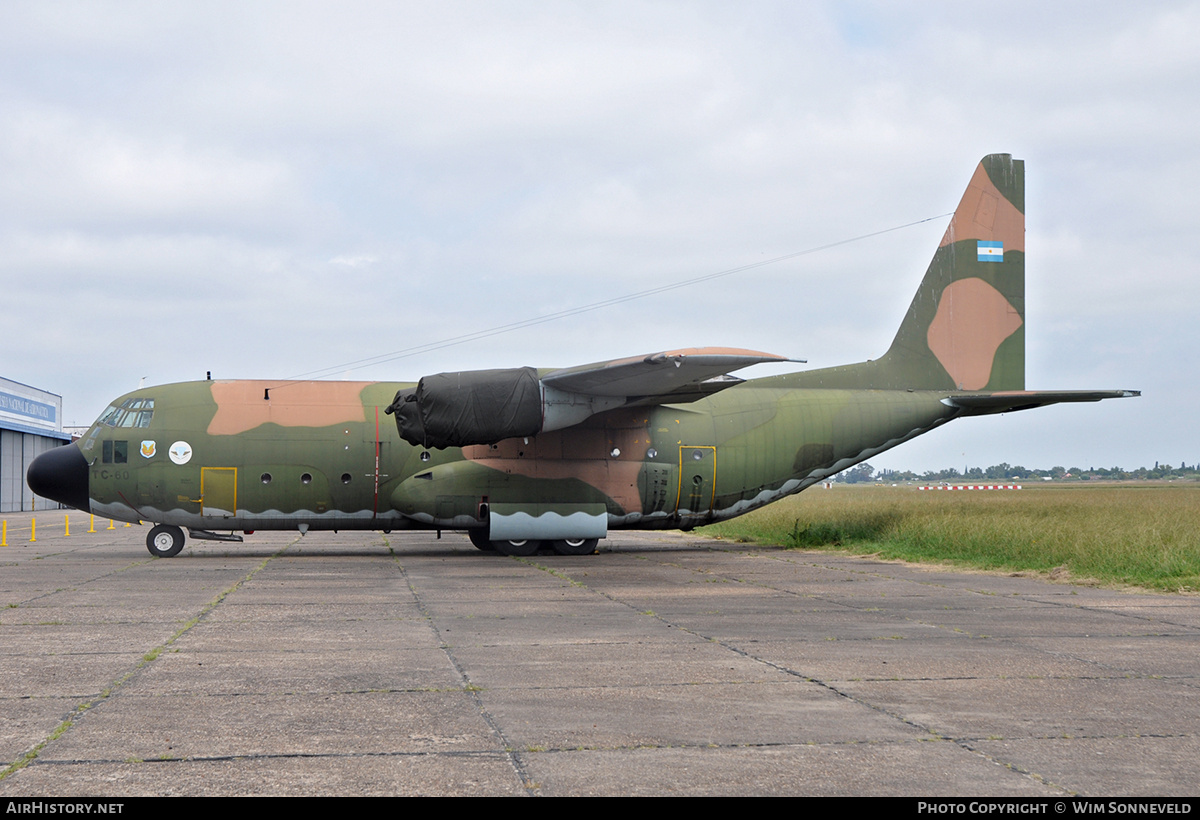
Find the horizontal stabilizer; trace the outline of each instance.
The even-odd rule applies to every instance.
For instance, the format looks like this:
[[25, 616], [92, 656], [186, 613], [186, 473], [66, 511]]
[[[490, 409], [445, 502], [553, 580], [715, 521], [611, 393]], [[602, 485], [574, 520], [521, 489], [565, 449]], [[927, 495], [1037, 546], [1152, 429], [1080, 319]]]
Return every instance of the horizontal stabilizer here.
[[1058, 403], [1077, 402], [1093, 402], [1107, 399], [1140, 396], [1140, 391], [1128, 390], [1110, 390], [1106, 391], [1006, 391], [983, 394], [955, 395], [942, 399], [943, 404], [963, 409], [966, 415], [978, 415], [1011, 412], [1045, 406]]

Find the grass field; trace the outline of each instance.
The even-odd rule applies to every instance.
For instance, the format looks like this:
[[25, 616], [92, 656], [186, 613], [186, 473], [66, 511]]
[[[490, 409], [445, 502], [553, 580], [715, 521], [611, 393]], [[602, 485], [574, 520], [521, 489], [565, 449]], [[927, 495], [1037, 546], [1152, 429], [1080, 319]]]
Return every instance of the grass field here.
[[913, 486], [836, 486], [832, 489], [814, 488], [738, 519], [703, 528], [703, 533], [727, 539], [809, 549], [829, 549], [918, 562], [947, 562], [956, 566], [1005, 571], [1032, 571], [1075, 582], [1138, 586], [1163, 591], [1200, 591], [1200, 484], [1082, 485], [1029, 486], [1019, 491], [919, 491]]

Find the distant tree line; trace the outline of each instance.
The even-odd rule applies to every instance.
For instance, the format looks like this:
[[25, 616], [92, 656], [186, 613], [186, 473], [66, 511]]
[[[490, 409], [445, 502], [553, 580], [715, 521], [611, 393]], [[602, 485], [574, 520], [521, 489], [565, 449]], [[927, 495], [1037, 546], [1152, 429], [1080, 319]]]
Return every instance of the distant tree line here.
[[1141, 467], [1128, 471], [1120, 467], [1102, 468], [1090, 468], [1054, 466], [1048, 469], [1031, 469], [1018, 465], [1003, 463], [985, 468], [967, 467], [960, 471], [952, 467], [937, 471], [928, 471], [919, 474], [908, 470], [901, 471], [884, 469], [877, 471], [868, 463], [863, 462], [838, 474], [833, 480], [850, 484], [880, 481], [885, 482], [915, 481], [926, 482], [952, 481], [957, 482], [972, 482], [1046, 479], [1076, 481], [1107, 480], [1162, 480], [1178, 478], [1200, 479], [1200, 465], [1182, 463], [1176, 468], [1165, 462], [1156, 462], [1153, 468]]

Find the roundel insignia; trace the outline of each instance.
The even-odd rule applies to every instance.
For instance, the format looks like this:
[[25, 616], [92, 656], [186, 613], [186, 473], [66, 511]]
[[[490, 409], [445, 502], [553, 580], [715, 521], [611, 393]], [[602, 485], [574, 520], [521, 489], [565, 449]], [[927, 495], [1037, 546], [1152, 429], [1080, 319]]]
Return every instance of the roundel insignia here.
[[154, 457], [156, 450], [156, 442], [152, 440], [147, 441], [141, 441], [140, 452], [143, 457], [148, 459]]
[[186, 441], [176, 441], [169, 447], [168, 454], [172, 462], [182, 465], [187, 463], [190, 459], [192, 455], [192, 448]]

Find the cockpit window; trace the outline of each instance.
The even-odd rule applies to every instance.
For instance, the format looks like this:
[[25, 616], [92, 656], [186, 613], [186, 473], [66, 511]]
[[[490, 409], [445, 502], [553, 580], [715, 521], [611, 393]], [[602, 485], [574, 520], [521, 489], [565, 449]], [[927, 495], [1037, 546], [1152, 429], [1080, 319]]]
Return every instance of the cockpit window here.
[[128, 441], [114, 441], [106, 440], [102, 442], [102, 459], [103, 463], [114, 463], [121, 464], [128, 463]]
[[131, 398], [123, 402], [120, 406], [110, 405], [98, 420], [99, 424], [114, 427], [133, 427], [142, 428], [149, 427], [154, 408], [154, 398]]

